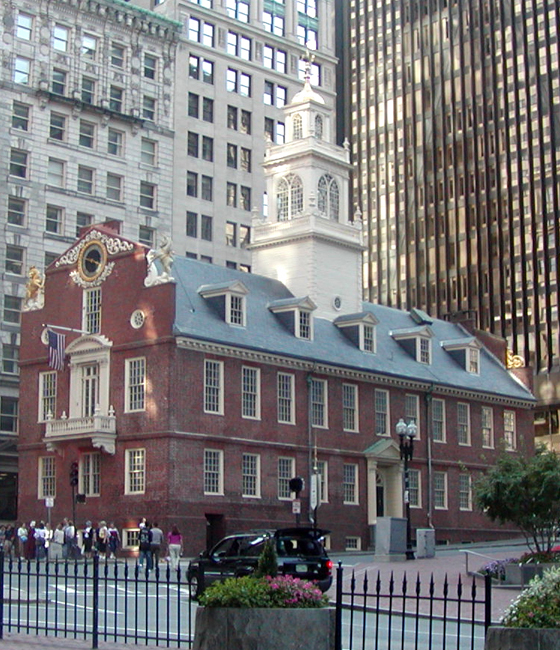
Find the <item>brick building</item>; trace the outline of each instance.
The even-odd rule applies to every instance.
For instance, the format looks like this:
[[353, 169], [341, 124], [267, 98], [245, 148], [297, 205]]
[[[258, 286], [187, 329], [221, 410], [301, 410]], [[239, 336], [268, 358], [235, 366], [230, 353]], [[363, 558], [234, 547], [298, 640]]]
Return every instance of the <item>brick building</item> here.
[[[415, 452], [409, 473], [412, 528], [434, 526], [438, 542], [491, 539], [513, 532], [494, 526], [472, 507], [472, 481], [505, 449], [510, 453], [530, 453], [534, 444], [531, 391], [505, 367], [505, 346], [460, 324], [433, 319], [419, 309], [406, 312], [361, 301], [362, 230], [344, 212], [349, 163], [347, 148], [335, 146], [330, 112], [308, 81], [286, 109], [287, 143], [268, 146], [264, 165], [270, 201], [268, 214], [253, 219], [252, 251], [254, 275], [177, 256], [171, 268], [167, 242], [156, 252], [122, 237], [110, 224], [86, 227], [78, 241], [46, 270], [46, 282], [29, 299], [22, 319], [21, 408], [19, 507], [23, 520], [43, 516], [46, 498], [55, 498], [51, 514], [54, 521], [73, 512], [69, 473], [73, 462], [79, 465], [78, 491], [87, 501], [74, 505], [79, 525], [86, 519], [114, 521], [122, 530], [125, 547], [134, 547], [140, 518], [157, 519], [164, 529], [176, 521], [186, 536], [186, 553], [194, 553], [227, 531], [294, 523], [289, 479], [301, 475], [307, 484], [301, 495], [302, 522], [311, 518], [330, 530], [332, 549], [370, 547], [377, 517], [403, 515], [403, 470], [395, 427], [400, 418], [416, 424]], [[64, 334], [65, 365], [60, 371], [49, 366], [46, 328]]]

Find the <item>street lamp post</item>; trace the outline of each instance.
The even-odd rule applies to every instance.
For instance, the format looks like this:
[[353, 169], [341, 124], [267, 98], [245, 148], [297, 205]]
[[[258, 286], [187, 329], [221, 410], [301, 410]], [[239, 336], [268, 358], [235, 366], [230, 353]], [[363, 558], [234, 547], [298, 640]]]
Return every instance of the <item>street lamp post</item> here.
[[410, 513], [410, 497], [409, 474], [409, 462], [413, 459], [414, 444], [414, 440], [417, 430], [416, 424], [411, 420], [407, 425], [401, 417], [396, 426], [396, 431], [399, 437], [400, 457], [404, 462], [404, 501], [407, 524], [406, 533], [406, 557], [408, 561], [414, 559], [414, 553], [412, 549], [411, 522]]

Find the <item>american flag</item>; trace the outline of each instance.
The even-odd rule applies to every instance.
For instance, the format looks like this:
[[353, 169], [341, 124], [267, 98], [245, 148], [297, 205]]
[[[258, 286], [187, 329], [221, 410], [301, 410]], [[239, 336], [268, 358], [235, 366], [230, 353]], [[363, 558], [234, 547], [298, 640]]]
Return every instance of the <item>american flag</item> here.
[[48, 352], [49, 366], [56, 370], [64, 370], [65, 348], [65, 335], [57, 333], [47, 329], [48, 339]]

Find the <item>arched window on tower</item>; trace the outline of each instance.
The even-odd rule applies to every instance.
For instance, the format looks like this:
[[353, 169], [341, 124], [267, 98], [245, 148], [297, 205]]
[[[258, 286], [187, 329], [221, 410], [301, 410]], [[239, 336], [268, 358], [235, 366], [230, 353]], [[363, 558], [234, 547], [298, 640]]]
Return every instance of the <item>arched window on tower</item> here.
[[293, 117], [293, 140], [303, 139], [303, 128], [302, 117], [298, 112]]
[[303, 210], [303, 185], [300, 177], [294, 174], [288, 174], [285, 178], [281, 179], [278, 185], [277, 196], [277, 217], [278, 221], [283, 221], [291, 219], [301, 214]]
[[323, 119], [321, 115], [317, 114], [315, 117], [315, 136], [318, 140], [323, 138]]
[[325, 174], [319, 179], [318, 188], [318, 209], [321, 214], [326, 217], [338, 221], [339, 219], [339, 212], [340, 198], [338, 185], [335, 179], [329, 174]]

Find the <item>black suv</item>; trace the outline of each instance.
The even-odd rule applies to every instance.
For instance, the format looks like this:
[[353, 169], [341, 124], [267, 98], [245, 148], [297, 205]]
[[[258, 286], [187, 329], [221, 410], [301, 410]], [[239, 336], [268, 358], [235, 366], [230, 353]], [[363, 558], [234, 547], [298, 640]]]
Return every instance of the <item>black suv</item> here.
[[200, 554], [199, 558], [190, 562], [187, 575], [191, 597], [196, 599], [204, 590], [212, 582], [251, 574], [256, 568], [265, 543], [269, 539], [275, 540], [278, 559], [278, 573], [316, 582], [323, 593], [331, 587], [333, 563], [328, 557], [321, 541], [330, 531], [304, 527], [299, 527], [235, 534], [225, 537], [210, 550]]

